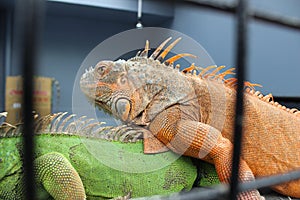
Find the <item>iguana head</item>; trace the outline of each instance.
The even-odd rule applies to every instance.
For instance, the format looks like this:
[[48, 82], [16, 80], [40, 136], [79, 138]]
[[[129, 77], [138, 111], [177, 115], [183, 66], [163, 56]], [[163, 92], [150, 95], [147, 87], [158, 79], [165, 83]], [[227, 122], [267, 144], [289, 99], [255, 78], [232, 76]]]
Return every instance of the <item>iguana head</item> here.
[[180, 39], [180, 37], [162, 51], [163, 48], [171, 38], [168, 38], [148, 57], [149, 43], [150, 42], [146, 41], [145, 49], [134, 57], [128, 60], [106, 61], [101, 61], [84, 73], [81, 78], [80, 85], [82, 90], [87, 97], [95, 102], [95, 104], [107, 112], [124, 121], [130, 121], [139, 117], [145, 119], [144, 113], [148, 110], [148, 114], [152, 113], [169, 106], [184, 98], [185, 94], [188, 89], [185, 82], [182, 78], [183, 74], [171, 67], [175, 61], [184, 56], [194, 56], [186, 53], [176, 55], [164, 61], [164, 58]]
[[[101, 61], [94, 66], [96, 67], [92, 67], [83, 74], [81, 78], [80, 85], [81, 89], [87, 97], [95, 102], [95, 104], [107, 112], [111, 114], [115, 111], [120, 113], [122, 108], [123, 115], [127, 115], [131, 107], [127, 89], [128, 91], [128, 83], [126, 77], [125, 60], [119, 60], [114, 62], [112, 61]], [[119, 116], [122, 118], [125, 118], [125, 116]]]

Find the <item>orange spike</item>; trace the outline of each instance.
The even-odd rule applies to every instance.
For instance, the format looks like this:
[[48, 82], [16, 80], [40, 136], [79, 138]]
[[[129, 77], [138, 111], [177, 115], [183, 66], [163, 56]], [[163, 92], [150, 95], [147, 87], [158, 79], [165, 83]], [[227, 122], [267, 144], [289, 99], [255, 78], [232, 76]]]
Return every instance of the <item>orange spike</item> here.
[[186, 68], [183, 70], [182, 71], [183, 73], [187, 73], [190, 72], [195, 69], [195, 64], [193, 63], [189, 66], [191, 67]]
[[203, 69], [202, 70], [199, 74], [198, 76], [202, 77], [206, 72], [213, 68], [216, 68], [216, 65], [212, 65], [210, 66], [209, 66]]
[[157, 59], [157, 60], [162, 61], [165, 57], [170, 51], [181, 39], [182, 38], [177, 38], [174, 42], [169, 45], [159, 56]]
[[253, 83], [247, 81], [245, 82], [244, 83], [245, 86], [250, 88], [253, 89], [255, 88], [253, 87], [262, 87], [262, 85]]
[[231, 74], [236, 74], [233, 72], [235, 69], [236, 68], [231, 68], [223, 72], [216, 76], [219, 78], [224, 79], [225, 76]]
[[228, 78], [230, 79], [226, 79], [224, 82], [226, 85], [227, 86], [231, 87], [237, 84], [237, 78]]
[[183, 57], [189, 56], [190, 57], [196, 58], [196, 56], [192, 54], [186, 53], [180, 53], [182, 54], [178, 54], [170, 58], [164, 62], [166, 65], [172, 64], [177, 60]]
[[142, 57], [148, 57], [148, 51], [150, 50], [149, 46], [149, 42], [150, 41], [146, 40], [145, 48], [144, 49], [140, 54], [139, 56]]
[[150, 57], [151, 59], [155, 59], [162, 49], [166, 44], [168, 42], [172, 39], [172, 37], [168, 37], [170, 38], [167, 38], [164, 42], [159, 45], [159, 47], [157, 47], [155, 51], [154, 51]]
[[220, 66], [218, 67], [210, 73], [205, 76], [205, 78], [211, 77], [216, 75], [215, 74], [221, 70], [222, 69], [226, 67], [224, 66]]

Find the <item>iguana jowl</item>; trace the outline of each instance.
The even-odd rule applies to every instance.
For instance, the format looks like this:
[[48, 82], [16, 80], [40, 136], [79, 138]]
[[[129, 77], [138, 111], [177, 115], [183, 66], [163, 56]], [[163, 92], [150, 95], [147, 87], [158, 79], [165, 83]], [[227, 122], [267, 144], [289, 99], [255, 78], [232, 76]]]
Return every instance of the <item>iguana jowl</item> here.
[[[162, 51], [170, 37], [160, 45], [152, 54], [148, 57], [149, 44], [147, 40], [145, 49], [129, 60], [101, 61], [93, 68], [93, 66], [82, 75], [80, 84], [82, 90], [88, 98], [94, 100], [95, 104], [123, 121], [142, 126], [151, 132], [155, 137], [144, 138], [144, 152], [151, 152], [162, 151], [161, 147], [155, 147], [161, 142], [171, 150], [184, 155], [195, 157], [214, 164], [222, 182], [228, 183], [230, 178], [231, 166], [235, 100], [236, 93], [235, 89], [236, 79], [225, 79], [226, 74], [232, 74], [232, 69], [217, 74], [224, 66], [216, 67], [212, 72], [208, 72], [211, 67], [198, 71], [193, 64], [181, 72], [172, 66], [175, 61], [184, 56], [190, 56], [190, 54], [179, 54], [164, 61], [165, 57], [179, 40], [179, 38]], [[300, 119], [298, 110], [285, 108], [274, 101], [272, 95], [263, 96], [253, 89], [253, 84], [247, 82], [246, 86], [244, 107], [245, 111], [243, 124], [244, 128], [243, 149], [239, 178], [243, 181], [252, 180], [256, 177], [266, 176], [283, 173], [300, 168]], [[300, 198], [300, 180], [288, 182], [273, 187], [278, 193]], [[258, 191], [250, 191], [240, 195], [240, 199], [261, 199]]]

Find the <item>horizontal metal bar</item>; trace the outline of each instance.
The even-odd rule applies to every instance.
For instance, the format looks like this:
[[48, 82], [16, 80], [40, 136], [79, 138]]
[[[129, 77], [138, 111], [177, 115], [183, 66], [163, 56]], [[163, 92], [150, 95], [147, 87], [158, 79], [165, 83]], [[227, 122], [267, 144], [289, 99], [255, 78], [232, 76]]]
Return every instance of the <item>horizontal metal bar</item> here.
[[[145, 200], [145, 199], [149, 200], [154, 199], [159, 200], [157, 199], [164, 200], [174, 200], [178, 199], [183, 200], [193, 200], [204, 199], [208, 200], [215, 199], [225, 199], [225, 197], [229, 194], [230, 190], [230, 189], [229, 185], [225, 184], [221, 184], [214, 187], [208, 188], [210, 189], [196, 188], [189, 192], [178, 193], [168, 196], [155, 196], [144, 198], [146, 197], [138, 198], [133, 198], [133, 200]], [[244, 183], [240, 183], [239, 186], [238, 191], [241, 192], [249, 190], [264, 188], [268, 187], [282, 183], [300, 179], [300, 170], [296, 170], [298, 171], [292, 171], [288, 173], [284, 174], [269, 176], [270, 177], [259, 178], [253, 181], [248, 182]]]
[[[58, 5], [75, 5], [92, 7], [97, 8], [102, 8], [115, 10], [119, 10], [131, 12], [137, 12], [138, 10], [137, 4], [138, 0], [115, 0], [111, 1], [107, 0], [47, 0], [47, 2], [52, 3], [54, 3]], [[165, 17], [173, 17], [173, 1], [171, 0], [143, 0], [143, 8], [142, 13], [144, 14], [148, 14]]]
[[221, 184], [219, 185], [218, 185], [213, 188], [208, 189], [204, 189], [198, 188], [188, 192], [176, 193], [167, 196], [157, 195], [148, 197], [132, 198], [132, 200], [197, 200], [202, 199], [209, 200], [213, 200], [222, 199], [220, 198], [221, 196], [224, 200], [224, 195], [229, 193], [229, 185], [225, 185]]
[[193, 5], [199, 6], [210, 9], [218, 11], [225, 12], [235, 13], [236, 8], [237, 4], [237, 2], [232, 3], [230, 2], [223, 1], [217, 0], [186, 0], [183, 2], [189, 3]]
[[274, 96], [274, 100], [276, 101], [291, 102], [300, 103], [300, 97], [292, 96]]
[[[264, 22], [271, 24], [282, 26], [288, 28], [290, 28], [300, 30], [300, 19], [291, 17], [289, 17], [277, 14], [256, 9], [257, 10], [250, 10], [249, 15], [251, 17], [256, 20]], [[218, 0], [185, 0], [184, 2], [194, 5], [198, 6], [228, 13], [235, 13], [236, 7], [236, 3], [231, 3], [225, 2]]]
[[300, 170], [296, 170], [298, 171], [292, 171], [288, 173], [285, 174], [275, 175], [263, 178], [259, 178], [254, 181], [249, 182], [240, 184], [240, 186], [239, 190], [242, 191], [249, 190], [257, 188], [258, 189], [260, 188], [273, 186], [284, 182], [287, 182], [295, 180], [300, 179]]

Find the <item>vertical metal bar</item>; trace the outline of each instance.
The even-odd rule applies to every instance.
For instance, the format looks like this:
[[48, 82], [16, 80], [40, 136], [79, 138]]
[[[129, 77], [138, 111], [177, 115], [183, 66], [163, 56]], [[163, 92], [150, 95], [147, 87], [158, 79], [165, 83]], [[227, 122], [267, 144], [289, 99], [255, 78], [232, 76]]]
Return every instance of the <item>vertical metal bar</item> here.
[[246, 64], [247, 36], [247, 0], [239, 0], [237, 6], [236, 12], [237, 22], [237, 32], [236, 39], [237, 37], [236, 46], [236, 56], [237, 76], [238, 80], [237, 91], [235, 117], [234, 146], [232, 165], [231, 185], [230, 192], [230, 199], [233, 200], [237, 199], [238, 189], [238, 176], [239, 172], [240, 156], [242, 147], [241, 143], [243, 134], [242, 136], [243, 131], [242, 127], [243, 121], [243, 96], [245, 73]]
[[23, 140], [23, 146], [24, 156], [23, 163], [24, 175], [24, 179], [25, 199], [36, 199], [35, 192], [35, 183], [33, 163], [34, 158], [33, 156], [34, 152], [33, 127], [33, 119], [32, 115], [33, 107], [33, 80], [36, 62], [36, 58], [38, 39], [39, 30], [43, 11], [42, 6], [42, 0], [18, 0], [16, 3], [16, 20], [15, 35], [17, 42], [17, 48], [19, 49], [20, 63], [22, 68], [23, 78], [23, 89], [24, 93], [23, 98], [23, 115], [24, 125], [22, 130], [24, 135]]
[[11, 63], [11, 59], [12, 59], [11, 55], [12, 49], [12, 29], [13, 15], [11, 9], [7, 14], [6, 20], [5, 33], [5, 54], [4, 61], [5, 73], [5, 77], [11, 74], [11, 68], [10, 70]]
[[138, 9], [137, 16], [138, 20], [140, 20], [142, 16], [142, 0], [138, 0]]
[[[7, 10], [0, 2], [0, 29], [4, 30], [5, 31], [0, 31], [0, 66], [3, 66], [5, 62], [5, 45], [6, 30], [5, 28], [7, 20], [6, 21], [7, 14]], [[0, 67], [0, 112], [4, 110], [4, 105], [5, 83], [5, 69], [4, 67]]]
[[10, 71], [11, 51], [11, 44], [12, 24], [12, 11], [11, 6], [7, 5], [4, 4], [6, 3], [0, 3], [0, 30], [1, 28], [0, 35], [0, 63], [1, 68], [0, 71], [0, 110], [3, 111], [5, 110], [5, 100], [4, 102], [5, 96], [5, 80], [8, 75], [10, 75]]
[[143, 28], [142, 21], [142, 0], [138, 0], [138, 4], [137, 17], [137, 21], [136, 28]]

